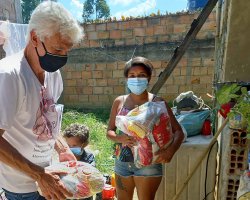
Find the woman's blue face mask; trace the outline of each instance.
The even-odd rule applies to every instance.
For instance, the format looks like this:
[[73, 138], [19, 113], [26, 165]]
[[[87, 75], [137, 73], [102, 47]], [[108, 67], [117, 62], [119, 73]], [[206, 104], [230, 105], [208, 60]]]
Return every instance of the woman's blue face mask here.
[[146, 78], [128, 78], [127, 83], [127, 85], [130, 91], [135, 94], [138, 95], [142, 94], [147, 88], [148, 86], [148, 79]]

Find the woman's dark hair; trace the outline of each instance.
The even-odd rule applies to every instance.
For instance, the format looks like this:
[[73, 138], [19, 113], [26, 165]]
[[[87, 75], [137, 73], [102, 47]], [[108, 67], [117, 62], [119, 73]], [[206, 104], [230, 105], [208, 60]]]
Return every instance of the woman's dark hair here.
[[153, 67], [152, 63], [147, 58], [141, 57], [136, 57], [130, 60], [125, 64], [124, 75], [127, 79], [128, 75], [128, 73], [131, 68], [135, 66], [140, 66], [144, 67], [144, 68], [146, 71], [148, 76], [151, 77], [152, 73]]

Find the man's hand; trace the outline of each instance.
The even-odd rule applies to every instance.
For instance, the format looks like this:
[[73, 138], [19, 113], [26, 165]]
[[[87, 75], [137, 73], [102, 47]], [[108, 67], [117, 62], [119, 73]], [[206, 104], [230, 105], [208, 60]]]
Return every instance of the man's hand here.
[[63, 200], [67, 198], [67, 197], [71, 197], [74, 195], [68, 191], [67, 190], [64, 185], [60, 180], [59, 174], [60, 175], [65, 174], [65, 172], [59, 173], [61, 172], [45, 172], [37, 182], [42, 194], [40, 195], [44, 196], [47, 200], [53, 199], [54, 200]]
[[59, 155], [59, 160], [60, 162], [69, 161], [77, 161], [76, 157], [75, 156], [72, 152], [67, 146], [65, 149], [65, 150], [60, 152]]
[[55, 149], [58, 153], [59, 157], [59, 161], [61, 162], [68, 161], [77, 161], [76, 157], [74, 155], [70, 149], [68, 145], [64, 139], [61, 134], [59, 134], [55, 144]]

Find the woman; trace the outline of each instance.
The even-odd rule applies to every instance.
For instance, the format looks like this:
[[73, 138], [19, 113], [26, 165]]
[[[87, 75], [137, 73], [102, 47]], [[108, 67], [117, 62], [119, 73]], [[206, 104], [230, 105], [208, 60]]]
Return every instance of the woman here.
[[131, 110], [147, 102], [154, 101], [164, 101], [163, 99], [151, 93], [147, 92], [147, 87], [151, 78], [153, 66], [148, 59], [141, 57], [135, 57], [126, 64], [124, 71], [124, 75], [127, 81], [127, 85], [130, 92], [128, 95], [123, 95], [116, 98], [113, 103], [111, 111], [107, 134], [107, 138], [117, 143], [116, 153], [117, 157], [115, 162], [116, 188], [118, 200], [132, 200], [135, 187], [138, 194], [138, 198], [141, 200], [153, 200], [162, 179], [163, 172], [162, 171], [162, 163], [170, 162], [173, 156], [180, 146], [183, 140], [184, 135], [180, 126], [176, 120], [171, 110], [165, 101], [169, 116], [174, 137], [173, 141], [167, 149], [159, 151], [154, 154], [159, 156], [157, 160], [161, 163], [159, 164], [153, 164], [139, 168], [135, 166], [133, 155], [131, 149], [137, 142], [134, 138], [123, 133], [116, 134], [116, 128], [115, 121], [117, 115], [126, 115]]

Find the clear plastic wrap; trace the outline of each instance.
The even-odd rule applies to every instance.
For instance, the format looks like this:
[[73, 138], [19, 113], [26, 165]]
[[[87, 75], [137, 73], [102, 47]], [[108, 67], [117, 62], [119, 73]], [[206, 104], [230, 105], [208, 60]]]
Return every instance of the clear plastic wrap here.
[[147, 166], [156, 162], [157, 158], [154, 153], [161, 149], [167, 148], [173, 140], [173, 135], [169, 116], [166, 107], [164, 100], [157, 102], [148, 102], [142, 105], [137, 107], [129, 112], [124, 116], [120, 115], [116, 116], [116, 127], [124, 133], [134, 137], [137, 141], [137, 145], [134, 146], [132, 150], [134, 157], [134, 162], [137, 167]]
[[4, 44], [3, 45], [3, 48], [6, 54], [6, 56], [10, 56], [20, 51], [25, 48], [26, 44], [27, 44], [26, 40], [28, 29], [28, 24], [22, 24], [12, 23], [8, 21], [0, 21], [0, 45]]
[[88, 198], [88, 197], [92, 196], [97, 193], [101, 192], [105, 184], [105, 181], [103, 175], [99, 172], [100, 171], [88, 163], [77, 161], [68, 161], [66, 162], [56, 163], [52, 165], [45, 168], [47, 172], [48, 171], [54, 172], [57, 171], [63, 172], [67, 172], [67, 175], [61, 176], [61, 180], [65, 186], [73, 195], [73, 197], [69, 197], [68, 199]]

